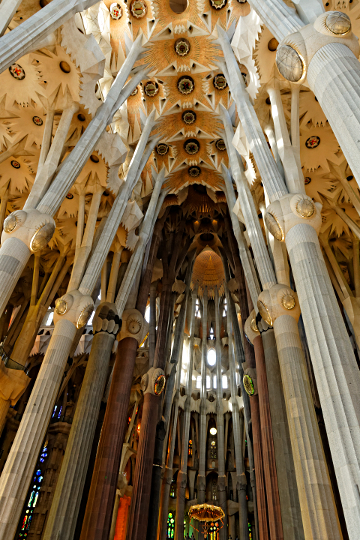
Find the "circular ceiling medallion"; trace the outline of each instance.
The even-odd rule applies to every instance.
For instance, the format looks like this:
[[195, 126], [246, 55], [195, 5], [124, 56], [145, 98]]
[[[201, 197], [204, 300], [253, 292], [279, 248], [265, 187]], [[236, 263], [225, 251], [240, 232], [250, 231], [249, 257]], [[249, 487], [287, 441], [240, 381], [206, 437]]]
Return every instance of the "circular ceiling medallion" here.
[[186, 56], [190, 51], [190, 42], [185, 38], [179, 38], [181, 39], [177, 39], [174, 46], [176, 54], [177, 54], [182, 57]]
[[138, 90], [137, 86], [130, 95], [133, 96], [137, 95], [138, 91]]
[[122, 11], [121, 6], [117, 3], [112, 3], [110, 6], [110, 14], [113, 20], [119, 20], [122, 16]]
[[194, 139], [190, 139], [184, 143], [184, 148], [186, 152], [190, 155], [193, 155], [197, 153], [200, 149], [200, 145], [197, 140]]
[[43, 124], [43, 120], [38, 116], [34, 116], [32, 119], [34, 124], [37, 126], [42, 126]]
[[156, 151], [158, 155], [165, 155], [167, 154], [169, 150], [169, 146], [168, 145], [164, 143], [161, 143], [156, 146]]
[[288, 45], [282, 45], [277, 49], [276, 58], [276, 64], [279, 71], [282, 76], [286, 79], [291, 82], [298, 82], [302, 78], [304, 70], [304, 65], [302, 60], [300, 56], [294, 48]]
[[180, 93], [184, 95], [187, 95], [193, 92], [195, 85], [194, 80], [189, 76], [183, 76], [181, 77], [180, 77], [177, 83], [177, 87]]
[[11, 166], [16, 169], [20, 169], [20, 165], [21, 166], [19, 162], [15, 160], [12, 160], [11, 162]]
[[59, 65], [60, 69], [65, 73], [67, 74], [70, 73], [71, 69], [70, 65], [66, 62], [65, 61], [61, 61]]
[[243, 378], [243, 382], [244, 388], [246, 392], [249, 396], [253, 396], [255, 392], [255, 389], [254, 384], [252, 379], [249, 375], [245, 374]]
[[225, 77], [224, 74], [219, 74], [213, 77], [213, 84], [216, 89], [219, 90], [224, 90], [227, 86], [227, 82]]
[[165, 375], [161, 374], [156, 378], [154, 385], [154, 391], [155, 395], [160, 396], [163, 391], [165, 387], [165, 384], [166, 380]]
[[218, 10], [223, 8], [226, 5], [227, 1], [228, 0], [210, 0], [210, 3], [213, 8]]
[[145, 94], [149, 97], [153, 97], [158, 93], [159, 89], [158, 83], [151, 81], [150, 81], [145, 84], [144, 89]]
[[131, 4], [130, 8], [131, 12], [134, 17], [139, 19], [145, 16], [147, 11], [146, 3], [141, 0], [134, 0]]
[[305, 177], [304, 181], [305, 185], [307, 185], [311, 183], [311, 178], [309, 177]]
[[12, 76], [16, 79], [19, 80], [23, 80], [25, 77], [25, 72], [23, 68], [18, 64], [14, 63], [9, 67], [9, 71]]
[[74, 195], [70, 193], [69, 192], [66, 196], [66, 199], [71, 200], [74, 198]]
[[336, 11], [329, 13], [325, 20], [325, 25], [330, 32], [336, 35], [344, 35], [348, 33], [351, 29], [351, 21], [349, 17], [344, 13]]
[[215, 143], [216, 148], [220, 151], [224, 151], [226, 150], [226, 146], [224, 140], [222, 139], [218, 139]]
[[82, 122], [84, 122], [86, 119], [85, 115], [81, 113], [80, 112], [77, 116], [78, 120]]
[[199, 176], [201, 174], [201, 170], [200, 167], [196, 166], [191, 166], [190, 168], [189, 166], [188, 173], [189, 175], [194, 178]]
[[90, 160], [94, 163], [99, 163], [99, 161], [100, 161], [98, 156], [94, 154], [90, 156]]
[[182, 120], [188, 125], [189, 125], [193, 124], [196, 120], [196, 113], [190, 110], [186, 111], [182, 114]]
[[320, 143], [320, 137], [316, 136], [311, 136], [306, 140], [305, 144], [308, 149], [313, 149], [318, 147]]

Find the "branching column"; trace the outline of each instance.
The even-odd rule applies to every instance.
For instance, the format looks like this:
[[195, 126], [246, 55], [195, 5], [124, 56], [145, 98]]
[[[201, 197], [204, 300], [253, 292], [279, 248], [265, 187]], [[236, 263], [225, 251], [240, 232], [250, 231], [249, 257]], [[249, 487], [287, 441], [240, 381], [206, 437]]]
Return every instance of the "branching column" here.
[[[226, 34], [219, 28], [220, 41], [224, 51], [228, 70], [226, 74], [235, 100], [242, 125], [245, 131], [261, 174], [263, 183], [271, 202], [265, 217], [268, 229], [275, 238], [286, 242], [300, 303], [312, 361], [333, 460], [350, 538], [355, 540], [360, 526], [360, 499], [358, 495], [360, 482], [360, 374], [356, 364], [355, 357], [323, 258], [317, 234], [321, 224], [320, 208], [305, 194], [288, 194], [266, 142], [243, 82]], [[328, 529], [329, 521], [325, 518], [322, 522]], [[326, 484], [325, 480], [320, 480], [319, 485]], [[324, 507], [324, 512], [329, 504], [329, 500]], [[254, 126], [259, 126], [259, 130], [255, 131]]]

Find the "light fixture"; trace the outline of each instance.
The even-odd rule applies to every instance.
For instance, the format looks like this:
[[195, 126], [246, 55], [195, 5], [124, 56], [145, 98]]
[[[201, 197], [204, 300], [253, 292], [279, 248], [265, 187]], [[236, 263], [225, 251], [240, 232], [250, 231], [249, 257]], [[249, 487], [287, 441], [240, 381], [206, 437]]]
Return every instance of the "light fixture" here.
[[215, 427], [211, 427], [213, 428], [210, 428], [210, 433], [213, 437], [214, 436], [217, 434], [217, 429]]

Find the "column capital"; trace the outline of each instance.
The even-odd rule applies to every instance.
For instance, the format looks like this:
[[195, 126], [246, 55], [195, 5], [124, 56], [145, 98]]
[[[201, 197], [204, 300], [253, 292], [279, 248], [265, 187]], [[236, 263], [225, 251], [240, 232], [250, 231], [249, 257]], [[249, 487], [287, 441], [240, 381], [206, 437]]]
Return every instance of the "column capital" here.
[[[314, 22], [299, 29], [298, 31], [287, 36], [281, 41], [277, 49], [276, 60], [276, 64], [279, 71], [284, 78], [293, 83], [302, 84], [306, 80], [309, 66], [314, 55], [323, 47], [331, 43], [338, 43], [347, 46], [357, 58], [360, 52], [358, 38], [353, 34], [351, 26], [351, 20], [347, 14], [337, 11], [330, 11], [322, 13]], [[291, 66], [285, 59], [291, 57]]]
[[55, 325], [59, 320], [67, 320], [72, 323], [79, 329], [83, 327], [86, 324], [92, 313], [94, 308], [94, 303], [91, 297], [87, 295], [82, 295], [77, 289], [72, 291], [68, 292], [55, 302], [54, 321]]
[[122, 324], [121, 331], [118, 337], [119, 342], [120, 341], [128, 337], [131, 337], [137, 340], [139, 346], [143, 342], [148, 332], [149, 324], [145, 320], [143, 316], [138, 309], [128, 309], [123, 312], [122, 317]]
[[273, 202], [267, 207], [265, 215], [265, 222], [268, 229], [272, 236], [281, 242], [285, 241], [287, 233], [296, 225], [305, 223], [309, 225], [319, 234], [320, 228], [322, 223], [321, 212], [322, 207], [321, 203], [314, 202], [310, 197], [301, 193], [296, 194], [288, 194]]
[[121, 328], [122, 324], [122, 320], [119, 318], [115, 304], [108, 302], [103, 302], [99, 304], [96, 310], [93, 321], [93, 334], [102, 333], [107, 333], [111, 335], [115, 338], [117, 334]]
[[292, 289], [285, 285], [277, 284], [270, 288], [260, 293], [257, 304], [260, 314], [263, 319], [269, 326], [273, 326], [276, 319], [284, 315], [289, 315], [298, 322], [300, 314], [300, 308], [297, 294]]
[[260, 334], [256, 321], [256, 315], [255, 310], [252, 310], [252, 311], [249, 316], [245, 322], [244, 328], [245, 334], [251, 343], [253, 344], [255, 338], [259, 336]]
[[148, 370], [148, 372], [144, 374], [141, 380], [141, 388], [144, 394], [144, 395], [148, 393], [152, 394], [156, 396], [160, 396], [164, 389], [166, 381], [164, 371], [160, 368], [155, 368], [153, 367]]
[[1, 236], [1, 241], [2, 245], [8, 238], [16, 238], [23, 242], [28, 247], [32, 253], [38, 252], [45, 248], [55, 232], [56, 225], [54, 219], [49, 215], [42, 213], [35, 209], [19, 210], [11, 213], [6, 219], [5, 218], [3, 232]]

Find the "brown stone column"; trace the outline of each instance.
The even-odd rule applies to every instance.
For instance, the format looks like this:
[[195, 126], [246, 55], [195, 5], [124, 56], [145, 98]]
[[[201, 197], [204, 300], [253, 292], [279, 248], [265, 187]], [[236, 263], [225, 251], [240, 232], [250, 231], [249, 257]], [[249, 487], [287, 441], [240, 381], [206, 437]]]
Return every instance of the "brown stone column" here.
[[127, 426], [127, 414], [138, 343], [135, 338], [128, 337], [120, 341], [114, 367], [111, 386], [93, 474], [80, 540], [108, 540], [111, 524], [112, 515], [120, 464], [122, 446]]
[[256, 363], [256, 368], [258, 391], [259, 411], [260, 415], [261, 431], [262, 453], [268, 505], [268, 513], [270, 536], [271, 540], [282, 539], [283, 535], [282, 520], [276, 468], [275, 454], [270, 409], [264, 353], [261, 336], [259, 335], [253, 340]]

